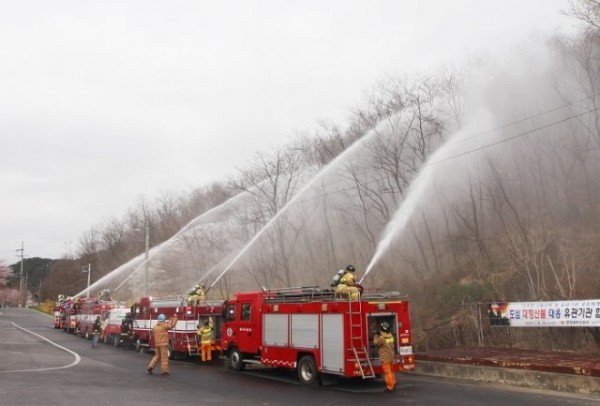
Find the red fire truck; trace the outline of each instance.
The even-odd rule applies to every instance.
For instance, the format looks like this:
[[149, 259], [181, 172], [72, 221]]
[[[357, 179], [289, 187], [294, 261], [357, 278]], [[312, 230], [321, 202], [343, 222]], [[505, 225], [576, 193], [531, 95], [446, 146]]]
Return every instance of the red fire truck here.
[[88, 298], [86, 299], [81, 299], [79, 305], [81, 309], [77, 314], [75, 318], [77, 323], [75, 333], [80, 336], [90, 339], [92, 335], [94, 322], [98, 316], [103, 319], [110, 310], [118, 304], [113, 301], [103, 301], [96, 298]]
[[299, 380], [304, 384], [312, 384], [319, 380], [321, 373], [350, 377], [372, 378], [382, 373], [381, 364], [377, 357], [377, 350], [373, 345], [373, 338], [383, 321], [389, 323], [396, 341], [396, 358], [393, 364], [394, 371], [414, 369], [408, 301], [401, 298], [397, 292], [374, 294], [362, 294], [359, 301], [352, 301], [347, 298], [337, 298], [333, 292], [316, 287], [305, 287], [277, 290], [265, 290], [257, 292], [239, 293], [232, 299], [225, 302], [225, 319], [222, 324], [222, 347], [231, 369], [242, 370], [247, 363], [259, 363], [270, 366], [297, 370]]
[[76, 327], [76, 315], [80, 309], [79, 305], [80, 301], [69, 298], [67, 300], [61, 301], [55, 303], [54, 314], [54, 324], [55, 328], [60, 328], [67, 332], [74, 332]]
[[117, 307], [109, 310], [109, 311], [105, 316], [106, 323], [103, 332], [103, 338], [105, 343], [109, 344], [111, 343], [117, 347], [121, 340], [121, 325], [126, 316], [130, 312], [130, 308], [121, 307]]
[[137, 351], [142, 352], [147, 349], [154, 349], [154, 342], [151, 329], [156, 325], [158, 316], [163, 313], [168, 319], [177, 314], [178, 318], [177, 325], [169, 331], [169, 357], [173, 359], [185, 354], [189, 356], [199, 356], [197, 334], [197, 326], [203, 324], [207, 319], [213, 325], [215, 333], [213, 350], [220, 351], [220, 330], [222, 319], [223, 301], [206, 301], [195, 304], [188, 303], [184, 298], [162, 298], [144, 297], [132, 307], [133, 327], [133, 339], [134, 347]]
[[60, 301], [56, 301], [54, 307], [53, 313], [54, 319], [54, 328], [56, 329], [63, 328], [64, 323], [61, 323], [61, 319], [63, 319], [63, 316], [66, 314], [64, 306], [65, 306], [66, 302]]

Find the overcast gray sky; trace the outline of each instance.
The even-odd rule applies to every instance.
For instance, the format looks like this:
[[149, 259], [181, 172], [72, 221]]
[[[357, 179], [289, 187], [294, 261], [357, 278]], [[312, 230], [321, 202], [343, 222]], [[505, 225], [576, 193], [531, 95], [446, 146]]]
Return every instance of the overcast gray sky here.
[[558, 12], [567, 7], [567, 0], [378, 1], [374, 0], [172, 1], [73, 1], [21, 0], [0, 2], [0, 192], [0, 257], [15, 263], [15, 249], [25, 240], [26, 256], [58, 257], [87, 229], [107, 216], [121, 216], [140, 194], [151, 198], [163, 190], [182, 190], [234, 174], [234, 168], [244, 166], [254, 151], [268, 150], [299, 131], [312, 131], [321, 118], [343, 123], [350, 109], [360, 101], [361, 93], [388, 73], [408, 73], [430, 68], [444, 61], [460, 63], [466, 54], [485, 52], [493, 55], [534, 35], [573, 31], [573, 23]]

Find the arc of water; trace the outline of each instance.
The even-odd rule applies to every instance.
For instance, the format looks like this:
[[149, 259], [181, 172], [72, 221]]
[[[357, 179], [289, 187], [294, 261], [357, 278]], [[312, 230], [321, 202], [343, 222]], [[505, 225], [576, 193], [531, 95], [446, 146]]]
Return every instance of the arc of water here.
[[[423, 198], [434, 177], [435, 173], [440, 167], [436, 162], [445, 162], [450, 153], [455, 149], [466, 130], [462, 130], [455, 133], [444, 142], [426, 161], [421, 167], [421, 170], [417, 176], [411, 183], [408, 189], [406, 197], [401, 203], [391, 219], [382, 232], [382, 236], [377, 245], [376, 250], [362, 277], [359, 281], [359, 285], [367, 277], [375, 265], [387, 250], [399, 232], [403, 230], [414, 213], [418, 204]], [[488, 113], [484, 113], [485, 118], [489, 117]]]
[[[197, 225], [204, 218], [217, 211], [222, 209], [243, 196], [243, 194], [239, 194], [232, 197], [219, 205], [214, 207], [188, 222], [185, 226], [169, 239], [154, 247], [149, 252], [148, 259], [141, 262], [126, 278], [117, 288], [118, 289], [138, 271], [141, 269], [144, 264], [152, 259], [164, 248], [169, 245], [189, 229]], [[144, 254], [140, 254], [101, 278], [85, 289], [75, 295], [75, 297], [86, 294], [89, 289], [90, 293], [95, 287], [110, 280], [112, 278], [120, 271], [136, 261], [140, 260]]]
[[[453, 148], [464, 141], [473, 140], [477, 136], [464, 137], [466, 129], [457, 132], [444, 143], [421, 167], [421, 171], [410, 187], [406, 199], [400, 204], [391, 221], [387, 224], [377, 245], [376, 251], [359, 282], [363, 281], [383, 254], [387, 250], [397, 234], [405, 227], [416, 208], [416, 204], [423, 196], [426, 190], [427, 182], [439, 165], [462, 156], [488, 148], [499, 144], [508, 141], [575, 119], [600, 110], [600, 107], [595, 107], [576, 114], [571, 114], [565, 117], [546, 124], [491, 143], [454, 155], [449, 154]], [[587, 99], [586, 98], [570, 103], [502, 126], [481, 134], [487, 134], [527, 120], [560, 110], [565, 107]], [[489, 121], [492, 117], [489, 112], [479, 113]]]
[[288, 208], [295, 204], [300, 197], [305, 193], [318, 181], [327, 173], [347, 157], [352, 154], [366, 142], [377, 135], [378, 133], [377, 129], [373, 129], [355, 142], [348, 148], [340, 154], [307, 182], [298, 193], [297, 193], [271, 218], [239, 252], [235, 257], [224, 269], [210, 285], [211, 289], [252, 246], [270, 227], [282, 215], [288, 210]]

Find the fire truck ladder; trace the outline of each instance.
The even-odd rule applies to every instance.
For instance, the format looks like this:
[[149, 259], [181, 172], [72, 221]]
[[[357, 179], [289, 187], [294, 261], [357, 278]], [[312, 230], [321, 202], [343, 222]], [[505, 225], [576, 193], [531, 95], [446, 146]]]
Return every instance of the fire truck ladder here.
[[192, 335], [192, 338], [190, 338], [190, 334], [187, 331], [188, 326], [189, 322], [189, 319], [187, 309], [185, 313], [186, 327], [186, 331], [185, 333], [188, 352], [189, 356], [200, 356], [198, 338], [196, 332]]
[[363, 327], [362, 306], [362, 300], [352, 300], [351, 295], [348, 295], [348, 311], [350, 327], [350, 339], [351, 347], [354, 357], [354, 361], [358, 364], [360, 373], [363, 379], [371, 378], [375, 378], [375, 375], [371, 361], [364, 342], [363, 335], [364, 331]]
[[190, 340], [190, 334], [186, 334], [187, 346], [189, 355], [192, 356], [200, 356], [197, 335], [195, 335]]

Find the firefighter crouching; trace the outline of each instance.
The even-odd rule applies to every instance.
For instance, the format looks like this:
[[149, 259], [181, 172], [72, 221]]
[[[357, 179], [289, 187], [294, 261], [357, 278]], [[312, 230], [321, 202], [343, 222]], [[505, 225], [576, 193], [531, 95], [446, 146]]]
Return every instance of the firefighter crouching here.
[[161, 366], [161, 371], [162, 375], [169, 375], [169, 360], [168, 353], [169, 339], [168, 330], [174, 327], [179, 319], [176, 314], [167, 322], [165, 314], [160, 314], [157, 319], [158, 323], [152, 328], [155, 346], [155, 353], [147, 369], [148, 373], [152, 374], [155, 367], [160, 360]]
[[197, 333], [201, 346], [201, 360], [204, 362], [212, 362], [212, 354], [213, 332], [213, 328], [207, 319], [202, 327], [198, 329]]
[[389, 323], [384, 322], [380, 325], [381, 333], [374, 336], [374, 344], [378, 349], [378, 354], [382, 367], [386, 388], [385, 392], [391, 392], [395, 389], [396, 383], [396, 379], [395, 374], [392, 369], [392, 363], [394, 359], [395, 351], [394, 353], [395, 341], [390, 331], [391, 329]]
[[194, 289], [190, 292], [188, 298], [188, 302], [193, 303], [191, 304], [196, 305], [200, 302], [204, 302], [206, 298], [205, 285], [203, 284], [197, 284]]
[[[354, 273], [356, 268], [352, 265], [348, 265], [343, 272], [339, 272], [334, 278], [335, 293], [337, 297], [348, 298], [348, 296], [351, 300], [355, 301], [359, 299], [359, 289], [356, 285], [356, 281]], [[340, 274], [342, 274], [340, 278]]]

